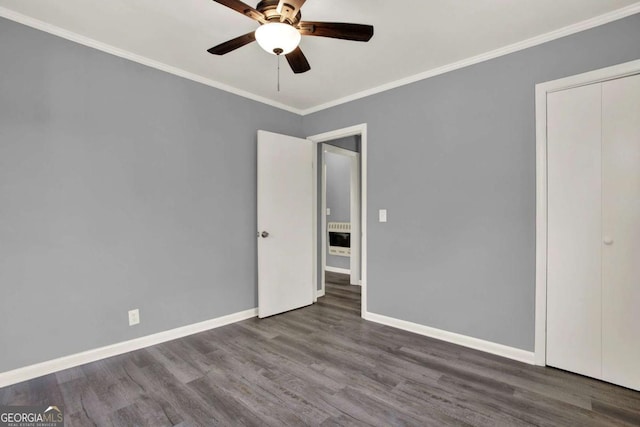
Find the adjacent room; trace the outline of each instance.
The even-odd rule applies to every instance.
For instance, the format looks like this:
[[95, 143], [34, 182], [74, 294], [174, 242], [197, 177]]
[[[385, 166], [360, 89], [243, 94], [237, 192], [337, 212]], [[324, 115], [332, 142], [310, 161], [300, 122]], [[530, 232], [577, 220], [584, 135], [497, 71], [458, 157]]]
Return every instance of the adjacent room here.
[[233, 426], [238, 425], [391, 426], [640, 426], [640, 88], [640, 3], [636, 0], [450, 0], [446, 1], [318, 0], [0, 0], [0, 426]]

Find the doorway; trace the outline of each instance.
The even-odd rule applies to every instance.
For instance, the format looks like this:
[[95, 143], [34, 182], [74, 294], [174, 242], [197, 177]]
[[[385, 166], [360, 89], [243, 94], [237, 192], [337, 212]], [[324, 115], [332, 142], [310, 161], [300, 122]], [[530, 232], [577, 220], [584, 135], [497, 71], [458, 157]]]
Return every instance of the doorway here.
[[[351, 237], [359, 235], [360, 223], [360, 199], [359, 170], [360, 156], [359, 152], [360, 140], [359, 136], [352, 136], [321, 144], [319, 148], [322, 162], [321, 179], [321, 206], [319, 217], [322, 223], [321, 228], [325, 243], [321, 245], [321, 266], [326, 274], [322, 289], [326, 290], [326, 283], [360, 286], [360, 241]], [[340, 148], [345, 146], [350, 148]]]
[[[361, 287], [361, 317], [366, 311], [366, 176], [366, 162], [367, 144], [366, 123], [310, 137], [307, 139], [317, 144], [316, 157], [317, 198], [316, 221], [318, 237], [316, 244], [317, 250], [315, 259], [317, 283], [317, 298], [325, 295], [327, 274], [332, 283], [347, 281], [348, 285]], [[349, 164], [349, 219], [345, 222], [344, 205], [339, 217], [333, 207], [327, 205], [326, 181], [327, 177], [326, 160], [329, 156], [343, 157]], [[330, 244], [329, 227], [348, 227], [349, 251], [348, 258], [342, 249], [346, 233], [338, 233], [343, 230], [336, 229], [337, 233], [333, 234], [335, 246]], [[331, 260], [343, 263], [336, 267]]]

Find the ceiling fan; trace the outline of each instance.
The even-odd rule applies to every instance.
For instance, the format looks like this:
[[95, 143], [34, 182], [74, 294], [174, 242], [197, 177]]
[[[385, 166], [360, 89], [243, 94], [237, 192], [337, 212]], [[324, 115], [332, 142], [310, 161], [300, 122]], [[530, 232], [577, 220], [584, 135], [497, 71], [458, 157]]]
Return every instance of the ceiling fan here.
[[306, 0], [263, 0], [254, 8], [239, 0], [213, 0], [232, 9], [262, 24], [256, 31], [243, 35], [208, 49], [209, 54], [224, 55], [254, 41], [258, 41], [259, 45], [268, 52], [275, 55], [285, 55], [288, 62], [294, 73], [303, 73], [310, 70], [310, 66], [304, 54], [298, 46], [302, 35], [334, 38], [348, 40], [366, 42], [370, 40], [374, 32], [373, 26], [360, 24], [344, 23], [301, 21], [301, 14], [300, 10]]

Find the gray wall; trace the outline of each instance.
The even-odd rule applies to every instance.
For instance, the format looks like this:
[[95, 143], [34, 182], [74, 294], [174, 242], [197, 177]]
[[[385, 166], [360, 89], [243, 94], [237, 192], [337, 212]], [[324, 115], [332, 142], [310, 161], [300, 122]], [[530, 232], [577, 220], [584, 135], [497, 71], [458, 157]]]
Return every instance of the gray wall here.
[[[256, 307], [257, 303], [256, 230], [256, 131], [260, 129], [301, 136], [301, 117], [54, 37], [0, 18], [0, 282], [3, 290], [0, 300], [0, 372], [11, 369]], [[128, 327], [127, 309], [141, 309], [141, 325]]]
[[360, 135], [354, 135], [329, 141], [325, 142], [326, 145], [330, 145], [354, 152], [360, 152], [360, 147], [361, 139]]
[[[369, 311], [529, 350], [533, 349], [535, 176], [534, 84], [640, 58], [640, 15], [636, 15], [592, 30], [300, 118], [295, 115], [133, 63], [0, 19], [0, 281], [3, 293], [0, 303], [0, 372], [14, 368], [256, 307], [256, 156], [255, 141], [257, 128], [301, 137], [366, 122], [369, 136], [369, 183]], [[140, 307], [142, 324], [129, 328], [126, 311]], [[376, 223], [379, 208], [389, 208], [389, 223]]]
[[[351, 184], [351, 158], [346, 156], [329, 152], [325, 152], [326, 176], [326, 207], [330, 209], [331, 214], [326, 217], [327, 223], [332, 222], [350, 222], [351, 194], [350, 188]], [[331, 255], [328, 253], [329, 249], [329, 242], [327, 237], [327, 249], [326, 266], [335, 267], [350, 270], [350, 257]]]
[[[368, 311], [527, 350], [534, 349], [535, 233], [535, 129], [534, 90], [535, 84], [640, 58], [640, 14], [613, 23], [522, 51], [345, 104], [304, 117], [304, 134], [312, 135], [361, 123], [368, 123]], [[377, 211], [383, 207], [389, 210], [389, 223], [377, 223]]]

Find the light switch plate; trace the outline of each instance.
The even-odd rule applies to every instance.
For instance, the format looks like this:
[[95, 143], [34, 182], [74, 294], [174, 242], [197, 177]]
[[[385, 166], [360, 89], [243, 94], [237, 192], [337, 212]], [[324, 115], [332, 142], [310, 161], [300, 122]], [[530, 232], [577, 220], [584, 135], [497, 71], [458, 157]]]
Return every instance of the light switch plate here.
[[129, 323], [130, 326], [136, 325], [140, 323], [140, 318], [139, 309], [135, 309], [128, 311]]
[[330, 216], [331, 212], [331, 209], [330, 208], [326, 208], [326, 215], [329, 216]]
[[382, 222], [387, 222], [387, 210], [385, 209], [380, 209], [379, 212], [379, 222], [384, 223]]

